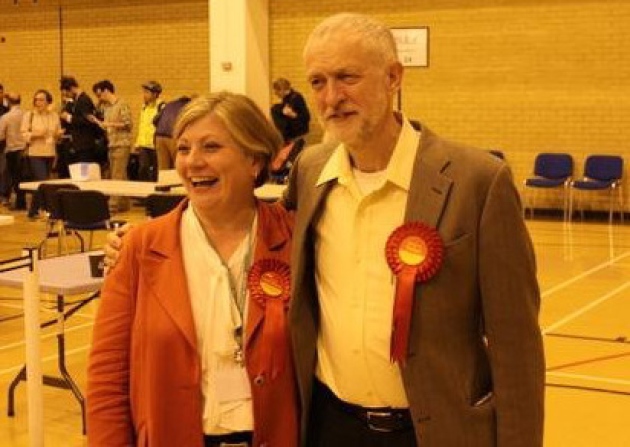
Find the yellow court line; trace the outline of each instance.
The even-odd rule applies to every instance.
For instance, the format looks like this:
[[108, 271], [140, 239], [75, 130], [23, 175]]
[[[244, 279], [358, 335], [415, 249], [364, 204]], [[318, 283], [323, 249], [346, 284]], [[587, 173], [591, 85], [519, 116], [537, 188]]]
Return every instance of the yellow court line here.
[[557, 372], [547, 372], [546, 374], [547, 376], [572, 379], [576, 379], [612, 384], [630, 386], [630, 380], [619, 379], [606, 377], [595, 376], [578, 374], [562, 372]]
[[630, 282], [626, 282], [626, 283], [614, 289], [600, 298], [573, 312], [569, 314], [555, 323], [542, 330], [543, 335], [545, 335], [556, 330], [559, 327], [573, 320], [592, 309], [616, 295], [621, 292], [630, 287]]

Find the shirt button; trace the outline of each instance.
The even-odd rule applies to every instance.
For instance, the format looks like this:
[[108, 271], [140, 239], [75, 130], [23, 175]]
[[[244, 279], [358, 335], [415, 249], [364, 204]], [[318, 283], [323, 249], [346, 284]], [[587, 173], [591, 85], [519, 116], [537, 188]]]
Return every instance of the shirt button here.
[[253, 381], [256, 386], [260, 386], [264, 385], [265, 381], [264, 377], [263, 375], [259, 375], [255, 377]]

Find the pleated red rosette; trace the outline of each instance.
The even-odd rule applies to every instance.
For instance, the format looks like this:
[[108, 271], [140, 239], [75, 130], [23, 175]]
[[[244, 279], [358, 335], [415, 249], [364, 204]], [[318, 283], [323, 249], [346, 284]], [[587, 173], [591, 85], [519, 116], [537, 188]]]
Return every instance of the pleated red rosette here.
[[441, 266], [444, 252], [443, 243], [437, 231], [433, 228], [421, 222], [410, 222], [399, 227], [389, 236], [386, 246], [386, 258], [390, 268], [397, 278], [393, 315], [392, 332], [390, 347], [390, 360], [404, 366], [406, 362], [406, 357], [411, 321], [415, 284], [419, 282], [426, 282], [436, 274]]
[[288, 264], [280, 260], [274, 259], [261, 259], [252, 266], [248, 275], [248, 287], [250, 298], [260, 304], [263, 308], [265, 313], [261, 344], [261, 350], [264, 363], [272, 378], [277, 377], [279, 373], [283, 371], [287, 362], [287, 327], [285, 311], [290, 299], [290, 268]]

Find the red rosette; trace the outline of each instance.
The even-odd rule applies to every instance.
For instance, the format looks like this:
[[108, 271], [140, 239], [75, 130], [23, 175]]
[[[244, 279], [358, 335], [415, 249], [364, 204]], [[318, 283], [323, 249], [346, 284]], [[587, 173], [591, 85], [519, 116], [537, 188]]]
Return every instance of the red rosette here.
[[398, 227], [389, 237], [386, 246], [386, 259], [391, 270], [397, 275], [401, 273], [403, 269], [410, 268], [416, 271], [416, 281], [425, 282], [436, 274], [440, 267], [443, 259], [443, 243], [437, 231], [433, 228], [421, 222], [411, 222]]
[[442, 264], [444, 248], [443, 243], [437, 231], [433, 228], [421, 222], [410, 222], [399, 227], [389, 236], [386, 246], [385, 252], [388, 265], [397, 278], [393, 316], [390, 350], [390, 358], [392, 362], [397, 362], [401, 365], [405, 365], [414, 295], [416, 282], [426, 282], [436, 274]]
[[266, 370], [270, 372], [271, 378], [275, 378], [284, 370], [287, 361], [288, 337], [285, 311], [290, 298], [290, 268], [288, 264], [280, 260], [274, 259], [261, 259], [252, 266], [248, 275], [248, 287], [250, 298], [258, 303], [263, 308], [265, 313], [262, 333], [261, 348], [261, 354]]
[[290, 266], [285, 262], [280, 260], [264, 258], [254, 263], [249, 272], [248, 277], [248, 288], [251, 298], [257, 301], [261, 306], [266, 307], [269, 301], [279, 301], [286, 305], [290, 297]]

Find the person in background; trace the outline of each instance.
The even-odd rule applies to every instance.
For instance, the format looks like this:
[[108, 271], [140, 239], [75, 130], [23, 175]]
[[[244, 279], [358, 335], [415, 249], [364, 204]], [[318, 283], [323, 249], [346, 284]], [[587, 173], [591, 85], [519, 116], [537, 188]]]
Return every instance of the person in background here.
[[[3, 147], [3, 153], [0, 158], [4, 158], [6, 165], [4, 171], [4, 190], [1, 194], [2, 204], [16, 210], [26, 210], [25, 193], [19, 189], [19, 184], [21, 180], [21, 174], [22, 158], [26, 143], [21, 131], [24, 112], [21, 108], [21, 96], [16, 93], [6, 93], [6, 98], [10, 108], [8, 112], [0, 117], [0, 143]], [[13, 191], [16, 195], [15, 204], [11, 207], [11, 194]]]
[[68, 131], [71, 136], [73, 149], [72, 157], [69, 161], [69, 164], [80, 162], [99, 162], [98, 155], [97, 140], [102, 137], [103, 133], [101, 129], [94, 123], [91, 117], [96, 114], [96, 108], [91, 98], [79, 86], [75, 78], [71, 76], [63, 76], [60, 81], [60, 89], [64, 97], [71, 100], [68, 104], [70, 106], [61, 112], [59, 116], [66, 122]]
[[[21, 125], [21, 132], [28, 146], [27, 153], [32, 181], [42, 181], [50, 178], [56, 155], [56, 142], [62, 133], [59, 114], [51, 109], [53, 98], [48, 90], [40, 89], [35, 92], [33, 99], [33, 110], [24, 113]], [[40, 196], [35, 193], [31, 202], [27, 216], [32, 219], [37, 217], [40, 205]]]
[[[0, 139], [0, 204], [6, 204], [5, 195], [6, 197], [7, 181], [5, 147]], [[9, 105], [5, 95], [4, 86], [0, 83], [0, 117], [9, 111], [10, 106]]]
[[175, 165], [176, 151], [175, 141], [172, 137], [173, 126], [180, 111], [191, 99], [189, 96], [183, 96], [172, 101], [165, 103], [161, 110], [154, 119], [155, 128], [155, 145], [157, 157], [158, 170], [164, 170], [173, 169]]
[[88, 367], [87, 404], [88, 444], [93, 447], [127, 446], [186, 447], [252, 446], [297, 447], [299, 414], [285, 312], [290, 298], [289, 260], [292, 217], [282, 206], [256, 200], [253, 189], [266, 181], [270, 159], [283, 143], [280, 136], [253, 101], [242, 95], [224, 92], [196, 98], [184, 107], [176, 122], [173, 135], [177, 143], [176, 169], [189, 196], [174, 211], [135, 227], [127, 237], [119, 262], [108, 274], [101, 292], [101, 305], [94, 325], [93, 344]]
[[294, 300], [288, 313], [303, 413], [301, 442], [309, 447], [384, 446], [411, 447], [541, 447], [543, 438], [545, 361], [538, 319], [540, 300], [533, 247], [523, 220], [520, 200], [507, 164], [485, 152], [441, 139], [423, 123], [417, 131], [402, 113], [394, 112], [393, 102], [404, 75], [391, 31], [386, 25], [366, 15], [343, 13], [325, 19], [310, 34], [303, 53], [307, 77], [320, 119], [335, 142], [306, 148], [292, 168], [285, 204], [296, 212], [292, 262]]
[[158, 168], [155, 144], [155, 128], [154, 119], [164, 105], [164, 102], [158, 102], [159, 97], [162, 92], [162, 87], [158, 82], [150, 81], [142, 84], [143, 94], [143, 106], [141, 110], [138, 125], [138, 132], [135, 144], [135, 150], [138, 154], [139, 168], [138, 176], [140, 181], [157, 181], [158, 175]]
[[[103, 119], [101, 120], [94, 116], [93, 121], [106, 131], [108, 144], [108, 154], [110, 178], [116, 180], [127, 180], [127, 169], [132, 143], [132, 119], [130, 106], [127, 102], [119, 98], [115, 93], [115, 87], [111, 81], [103, 80], [93, 84], [93, 92], [103, 105]], [[130, 209], [130, 200], [125, 197], [111, 197], [110, 204], [114, 212], [123, 212]]]
[[310, 113], [303, 96], [298, 92], [292, 88], [288, 80], [284, 78], [277, 78], [272, 84], [275, 95], [280, 99], [280, 103], [272, 105], [271, 114], [274, 124], [283, 137], [286, 144], [304, 136], [309, 132]]
[[[67, 121], [61, 118], [61, 128], [63, 132], [57, 143], [56, 151], [57, 155], [56, 169], [58, 178], [70, 178], [69, 164], [76, 160], [76, 152], [72, 144], [72, 136], [70, 132], [70, 126]], [[59, 108], [60, 117], [64, 112], [71, 113], [74, 107], [72, 98], [62, 97], [62, 101]]]
[[10, 107], [8, 103], [8, 101], [5, 97], [4, 85], [0, 84], [0, 117], [9, 111]]

